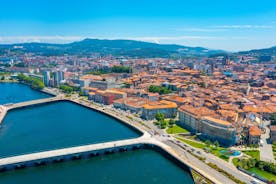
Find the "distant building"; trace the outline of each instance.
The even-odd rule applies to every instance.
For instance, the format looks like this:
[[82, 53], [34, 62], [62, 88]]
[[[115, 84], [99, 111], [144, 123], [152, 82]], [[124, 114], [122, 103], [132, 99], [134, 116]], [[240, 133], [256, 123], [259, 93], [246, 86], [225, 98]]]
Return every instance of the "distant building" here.
[[94, 88], [98, 88], [99, 89], [104, 90], [112, 88], [119, 88], [123, 85], [120, 83], [119, 83], [111, 81], [101, 80], [103, 81], [91, 81], [90, 83], [90, 87]]
[[50, 71], [45, 71], [47, 70], [43, 71], [43, 81], [45, 86], [50, 86]]
[[178, 95], [167, 95], [161, 98], [168, 101], [170, 101], [175, 102], [178, 106], [179, 108], [179, 106], [183, 105], [189, 101], [185, 98], [181, 97]]
[[267, 76], [267, 77], [272, 79], [275, 80], [276, 80], [276, 70], [272, 70], [274, 71], [268, 71]]
[[176, 116], [177, 112], [177, 105], [176, 103], [164, 100], [160, 100], [162, 101], [148, 101], [148, 103], [143, 106], [142, 113], [142, 118], [148, 120], [152, 120], [154, 119], [156, 114], [158, 113], [162, 113], [164, 114], [166, 118], [172, 118]]
[[245, 70], [245, 66], [241, 65], [237, 65], [233, 66], [233, 71], [238, 72], [244, 72]]

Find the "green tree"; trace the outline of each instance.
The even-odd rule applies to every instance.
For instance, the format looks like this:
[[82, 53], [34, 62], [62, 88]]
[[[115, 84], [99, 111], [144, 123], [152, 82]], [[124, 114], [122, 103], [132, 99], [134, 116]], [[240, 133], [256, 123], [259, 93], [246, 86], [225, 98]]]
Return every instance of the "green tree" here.
[[165, 129], [166, 128], [166, 124], [165, 120], [161, 120], [160, 123], [160, 125], [161, 129]]
[[67, 93], [71, 93], [78, 90], [77, 89], [77, 88], [72, 87], [67, 85], [60, 85], [60, 87], [59, 87], [63, 92]]
[[206, 140], [205, 143], [207, 147], [210, 147], [211, 143], [211, 141], [210, 140]]
[[218, 141], [215, 141], [214, 144], [217, 149], [220, 145]]
[[41, 90], [41, 88], [42, 90], [45, 86], [42, 80], [37, 78], [26, 76], [23, 74], [18, 74], [17, 78], [18, 78], [19, 81], [24, 82], [30, 85], [32, 88]]
[[173, 92], [169, 89], [165, 87], [153, 85], [150, 85], [148, 89], [150, 91], [148, 92], [159, 93], [160, 95], [163, 94], [168, 94]]
[[255, 167], [256, 164], [256, 160], [254, 159], [249, 159], [248, 165], [250, 169], [251, 168]]
[[171, 126], [175, 124], [175, 120], [171, 119], [169, 121], [169, 125], [171, 125]]
[[163, 113], [157, 112], [159, 113], [156, 113], [155, 117], [157, 121], [164, 121], [165, 119], [165, 115]]

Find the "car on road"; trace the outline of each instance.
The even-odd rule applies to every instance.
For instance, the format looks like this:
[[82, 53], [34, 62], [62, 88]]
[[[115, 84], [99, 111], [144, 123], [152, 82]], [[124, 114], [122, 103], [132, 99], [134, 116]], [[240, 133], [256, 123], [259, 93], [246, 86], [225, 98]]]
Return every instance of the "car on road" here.
[[255, 180], [251, 180], [250, 183], [255, 184], [259, 184], [259, 182], [258, 181], [254, 179]]

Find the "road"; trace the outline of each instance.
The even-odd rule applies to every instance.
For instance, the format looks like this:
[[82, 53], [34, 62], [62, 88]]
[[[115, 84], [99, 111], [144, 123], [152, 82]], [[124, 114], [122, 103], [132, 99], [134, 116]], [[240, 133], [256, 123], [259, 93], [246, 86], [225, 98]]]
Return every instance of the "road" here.
[[263, 143], [262, 142], [262, 146], [260, 146], [260, 160], [270, 162], [275, 162], [273, 153], [272, 149], [272, 145], [269, 139], [270, 135], [269, 137], [270, 129], [268, 128], [269, 122], [270, 121], [264, 121], [264, 127], [266, 131], [264, 135], [263, 133], [261, 136], [261, 139]]

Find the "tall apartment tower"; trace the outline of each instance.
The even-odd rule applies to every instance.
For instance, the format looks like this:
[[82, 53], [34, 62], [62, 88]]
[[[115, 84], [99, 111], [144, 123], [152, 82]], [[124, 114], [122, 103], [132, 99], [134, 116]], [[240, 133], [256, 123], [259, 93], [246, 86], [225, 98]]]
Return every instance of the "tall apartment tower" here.
[[44, 72], [43, 70], [43, 81], [45, 85], [46, 86], [50, 86], [50, 71], [45, 70]]
[[64, 80], [64, 72], [62, 71], [55, 71], [54, 74], [54, 82], [55, 86], [59, 86], [61, 81]]

